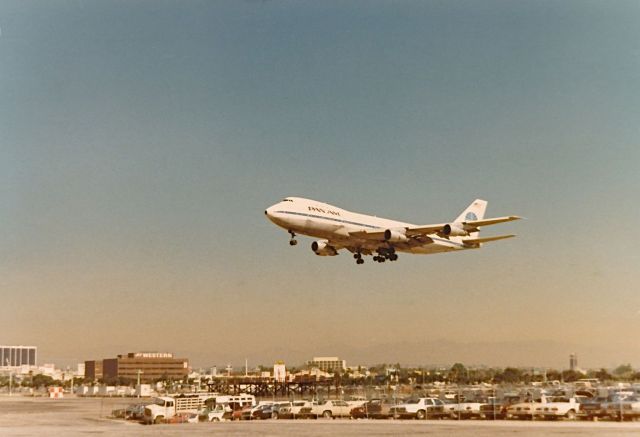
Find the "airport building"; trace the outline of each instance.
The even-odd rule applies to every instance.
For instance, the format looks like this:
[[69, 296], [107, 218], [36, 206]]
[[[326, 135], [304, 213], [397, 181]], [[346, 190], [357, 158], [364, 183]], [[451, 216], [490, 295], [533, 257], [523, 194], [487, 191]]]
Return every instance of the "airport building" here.
[[37, 362], [37, 347], [33, 346], [8, 346], [0, 346], [0, 367], [9, 368], [16, 368], [24, 366], [31, 366], [35, 367]]
[[166, 379], [181, 380], [186, 379], [189, 371], [189, 363], [187, 358], [174, 358], [173, 353], [157, 352], [136, 352], [125, 355], [119, 355], [115, 358], [110, 358], [99, 361], [85, 361], [85, 374], [87, 378], [97, 379], [118, 378], [125, 378], [136, 381], [139, 375], [141, 383], [153, 382], [161, 379]]
[[88, 360], [90, 361], [85, 361], [84, 366], [84, 374], [85, 378], [93, 379], [94, 380], [101, 379], [103, 376], [103, 360]]
[[307, 363], [310, 368], [316, 368], [322, 371], [329, 373], [333, 373], [337, 371], [341, 372], [347, 369], [345, 360], [341, 360], [337, 357], [315, 357]]

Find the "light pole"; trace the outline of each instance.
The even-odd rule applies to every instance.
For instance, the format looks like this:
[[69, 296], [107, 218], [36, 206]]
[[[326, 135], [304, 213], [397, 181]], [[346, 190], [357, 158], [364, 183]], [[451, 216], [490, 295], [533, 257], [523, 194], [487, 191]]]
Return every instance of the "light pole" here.
[[9, 359], [7, 357], [6, 362], [8, 368], [9, 366], [9, 396], [12, 396], [12, 371], [10, 367]]
[[136, 386], [137, 392], [137, 397], [140, 398], [141, 396], [141, 392], [140, 375], [144, 372], [139, 369], [137, 371], [137, 388]]

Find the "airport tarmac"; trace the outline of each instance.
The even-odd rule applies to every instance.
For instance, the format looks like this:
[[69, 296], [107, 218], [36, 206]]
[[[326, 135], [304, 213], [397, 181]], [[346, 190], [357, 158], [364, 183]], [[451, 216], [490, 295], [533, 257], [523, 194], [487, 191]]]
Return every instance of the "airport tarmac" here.
[[57, 400], [42, 398], [8, 397], [0, 397], [0, 436], [28, 436], [39, 435], [60, 436], [96, 434], [127, 436], [152, 435], [183, 436], [187, 435], [266, 436], [318, 436], [341, 435], [394, 436], [398, 435], [409, 436], [420, 435], [491, 436], [517, 435], [526, 437], [555, 435], [570, 436], [640, 436], [640, 422], [621, 423], [609, 422], [572, 422], [474, 421], [356, 420], [270, 420], [266, 421], [157, 425], [148, 426], [108, 418], [112, 410], [133, 403], [137, 399], [107, 398], [70, 398]]

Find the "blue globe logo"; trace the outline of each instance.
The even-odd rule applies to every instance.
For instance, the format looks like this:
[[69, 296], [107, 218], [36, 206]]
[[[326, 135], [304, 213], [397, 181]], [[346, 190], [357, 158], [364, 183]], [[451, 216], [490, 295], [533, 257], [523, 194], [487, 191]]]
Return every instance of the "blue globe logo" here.
[[472, 212], [468, 212], [465, 217], [465, 220], [469, 221], [473, 221], [478, 219], [477, 218], [476, 214]]

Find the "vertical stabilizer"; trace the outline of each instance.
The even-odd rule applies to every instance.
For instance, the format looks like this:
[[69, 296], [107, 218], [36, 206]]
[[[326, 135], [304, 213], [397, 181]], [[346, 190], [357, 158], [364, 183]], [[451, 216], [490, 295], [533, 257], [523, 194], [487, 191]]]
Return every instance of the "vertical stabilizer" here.
[[[476, 199], [455, 219], [455, 223], [461, 223], [469, 221], [478, 220], [485, 218], [484, 217], [488, 202], [484, 200], [480, 199]], [[474, 232], [469, 235], [472, 237], [477, 237], [479, 233], [478, 232]]]

